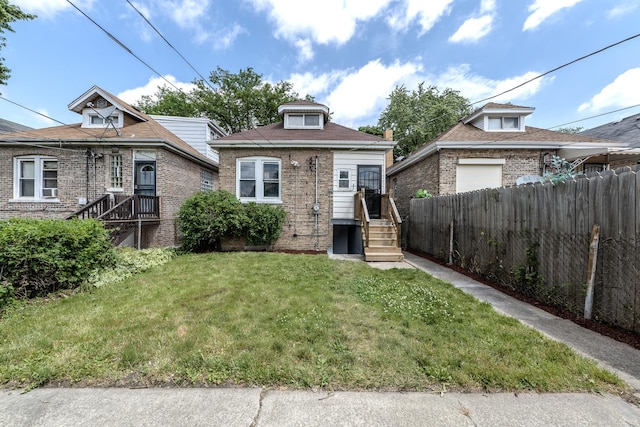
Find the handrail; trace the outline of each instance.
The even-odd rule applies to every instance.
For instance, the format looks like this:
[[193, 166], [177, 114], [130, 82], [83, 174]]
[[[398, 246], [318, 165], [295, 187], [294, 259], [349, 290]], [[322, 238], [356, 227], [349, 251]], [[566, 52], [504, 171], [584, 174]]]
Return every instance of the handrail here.
[[392, 197], [388, 197], [388, 202], [390, 206], [390, 217], [396, 229], [397, 241], [399, 247], [401, 243], [401, 232], [402, 220], [398, 211], [394, 200]]
[[362, 190], [354, 194], [354, 215], [355, 219], [360, 219], [362, 222], [362, 228], [364, 235], [363, 237], [365, 241], [365, 247], [369, 247], [369, 232], [370, 218], [364, 195], [364, 188]]
[[[122, 207], [126, 204], [133, 200], [135, 196], [132, 195], [127, 197], [111, 208], [98, 217], [96, 219], [103, 220], [113, 220], [112, 215], [114, 213], [122, 213], [123, 211]], [[124, 211], [125, 213], [124, 217], [121, 216], [115, 219], [134, 219], [132, 213], [133, 210], [129, 208], [128, 211]]]
[[65, 219], [69, 219], [78, 218], [82, 219], [91, 218], [95, 218], [100, 216], [109, 209], [109, 194], [104, 194], [95, 200], [85, 206], [79, 210], [67, 216]]

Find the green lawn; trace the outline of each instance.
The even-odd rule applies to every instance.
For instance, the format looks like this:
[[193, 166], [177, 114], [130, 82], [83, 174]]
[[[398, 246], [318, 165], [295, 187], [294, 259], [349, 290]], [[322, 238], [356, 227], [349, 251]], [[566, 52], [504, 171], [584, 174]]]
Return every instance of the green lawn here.
[[320, 387], [339, 390], [502, 391], [510, 390], [616, 392], [624, 385], [617, 378], [559, 344], [509, 318], [497, 314], [489, 306], [418, 270], [376, 270], [361, 262], [327, 260], [326, 256], [267, 253], [213, 253], [181, 256], [126, 281], [62, 298], [42, 300], [8, 311], [0, 321], [0, 385], [29, 387], [50, 384], [94, 386], [211, 385], [253, 385], [296, 388]]

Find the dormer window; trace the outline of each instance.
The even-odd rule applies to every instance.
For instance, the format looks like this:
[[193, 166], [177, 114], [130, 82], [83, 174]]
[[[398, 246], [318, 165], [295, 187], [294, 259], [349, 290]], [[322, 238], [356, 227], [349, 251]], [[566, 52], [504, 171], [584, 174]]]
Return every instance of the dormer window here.
[[317, 129], [321, 129], [320, 114], [314, 113], [296, 114], [290, 113], [285, 115], [285, 121], [286, 119], [285, 127], [287, 128], [302, 129], [306, 128]]
[[90, 121], [91, 125], [106, 125], [110, 123], [117, 125], [119, 121], [119, 117], [117, 115], [113, 115], [107, 118], [97, 115], [90, 115]]
[[520, 130], [520, 122], [519, 117], [515, 116], [510, 117], [507, 116], [503, 117], [488, 117], [488, 130]]

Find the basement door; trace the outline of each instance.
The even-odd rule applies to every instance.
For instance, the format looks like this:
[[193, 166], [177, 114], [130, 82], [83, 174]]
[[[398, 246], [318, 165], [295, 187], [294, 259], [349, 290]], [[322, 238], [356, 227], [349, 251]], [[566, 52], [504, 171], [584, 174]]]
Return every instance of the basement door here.
[[381, 213], [382, 171], [382, 166], [378, 165], [358, 165], [358, 179], [357, 186], [358, 190], [365, 189], [365, 200], [370, 218], [379, 220]]

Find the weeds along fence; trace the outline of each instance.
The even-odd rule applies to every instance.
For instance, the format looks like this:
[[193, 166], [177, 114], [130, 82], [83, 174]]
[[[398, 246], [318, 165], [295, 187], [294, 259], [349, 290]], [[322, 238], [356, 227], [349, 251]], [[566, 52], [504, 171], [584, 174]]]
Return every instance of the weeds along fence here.
[[611, 171], [588, 178], [581, 178], [556, 185], [548, 183], [487, 190], [423, 199], [413, 199], [410, 206], [408, 247], [431, 255], [493, 280], [522, 294], [566, 309], [577, 314], [584, 314], [592, 225], [601, 226], [596, 263], [592, 315], [593, 319], [640, 333], [640, 175], [628, 168], [623, 171]]

